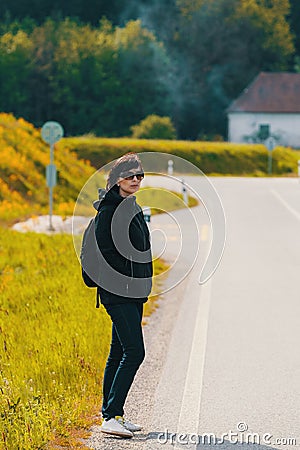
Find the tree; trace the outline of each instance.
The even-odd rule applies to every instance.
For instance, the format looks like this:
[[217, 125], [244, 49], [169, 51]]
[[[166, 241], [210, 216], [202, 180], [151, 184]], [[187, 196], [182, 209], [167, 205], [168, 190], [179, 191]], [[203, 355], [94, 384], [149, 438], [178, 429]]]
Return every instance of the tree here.
[[132, 133], [133, 138], [158, 139], [176, 139], [176, 131], [174, 125], [169, 117], [162, 117], [155, 115], [149, 115], [138, 124], [131, 127]]
[[53, 107], [57, 119], [64, 123], [66, 129], [69, 134], [77, 135], [90, 131], [100, 134], [110, 134], [115, 124], [116, 110], [112, 110], [111, 100], [119, 86], [112, 30], [111, 26], [106, 23], [98, 29], [93, 29], [89, 26], [81, 26], [67, 19], [60, 26], [58, 32], [58, 41], [54, 56], [54, 76], [49, 79], [49, 84], [53, 93]]
[[291, 29], [294, 34], [295, 40], [295, 46], [297, 55], [300, 55], [300, 30], [299, 26], [300, 20], [300, 4], [299, 0], [290, 0], [291, 10], [290, 9], [289, 21]]
[[23, 31], [19, 31], [15, 34], [7, 32], [0, 37], [0, 95], [1, 111], [13, 112], [17, 115], [22, 115], [28, 113], [30, 98], [30, 92], [28, 86], [28, 81], [31, 72], [30, 67], [31, 42], [27, 34]]
[[172, 99], [171, 70], [170, 61], [163, 45], [155, 38], [154, 34], [142, 26], [140, 21], [131, 21], [123, 28], [117, 28], [115, 34], [115, 44], [117, 49], [118, 61], [118, 71], [120, 79], [120, 89], [115, 100], [119, 109], [119, 128], [123, 134], [127, 134], [130, 126], [150, 114], [168, 115], [172, 107]]
[[[176, 119], [174, 123], [179, 123], [179, 136], [185, 138], [196, 138], [199, 132], [212, 133], [220, 132], [225, 135], [226, 127], [226, 121], [225, 110], [228, 105], [260, 71], [286, 70], [294, 50], [291, 32], [286, 18], [289, 12], [289, 0], [180, 0], [179, 4], [181, 13], [178, 31], [173, 44], [181, 58], [184, 73], [177, 72], [183, 81], [181, 93], [183, 100]], [[184, 82], [189, 79], [189, 83]]]
[[170, 109], [170, 99], [168, 79], [169, 62], [164, 48], [150, 31], [142, 27], [140, 21], [131, 21], [124, 27], [114, 28], [109, 21], [103, 20], [98, 28], [93, 28], [89, 25], [81, 25], [69, 19], [59, 22], [48, 19], [43, 25], [36, 27], [30, 36], [31, 45], [28, 60], [31, 70], [28, 82], [30, 92], [28, 118], [39, 126], [46, 120], [54, 119], [60, 121], [68, 134], [76, 135], [91, 131], [99, 135], [115, 136], [126, 135], [130, 132], [130, 126], [151, 113], [168, 114]]
[[[294, 46], [290, 25], [296, 36], [296, 46], [299, 55], [298, 17], [300, 13], [299, 0], [287, 0], [162, 0], [158, 1], [138, 0], [89, 0], [85, 3], [80, 0], [42, 0], [38, 3], [27, 0], [1, 0], [0, 11], [3, 21], [0, 25], [0, 100], [3, 109], [25, 116], [37, 125], [52, 117], [62, 122], [70, 135], [92, 131], [100, 135], [117, 136], [130, 134], [130, 126], [152, 114], [171, 117], [180, 139], [197, 139], [199, 135], [226, 134], [226, 107], [260, 71], [280, 71], [293, 69]], [[67, 14], [90, 23], [85, 25], [77, 19], [63, 19]], [[34, 27], [33, 19], [22, 19], [29, 14], [40, 24]], [[103, 14], [112, 19], [113, 23], [104, 19], [98, 24]], [[132, 17], [142, 19], [125, 22]], [[45, 14], [53, 17], [44, 21]]]
[[1, 0], [0, 7], [0, 20], [4, 20], [8, 17], [12, 20], [17, 19], [21, 20], [25, 17], [31, 17], [40, 25], [44, 24], [45, 18], [51, 18], [55, 20], [62, 20], [68, 17], [74, 19], [76, 18], [84, 22], [97, 26], [100, 19], [104, 16], [110, 20], [117, 24], [121, 12], [126, 6], [125, 0], [88, 0], [84, 1], [80, 0], [41, 0], [37, 1], [27, 0]]

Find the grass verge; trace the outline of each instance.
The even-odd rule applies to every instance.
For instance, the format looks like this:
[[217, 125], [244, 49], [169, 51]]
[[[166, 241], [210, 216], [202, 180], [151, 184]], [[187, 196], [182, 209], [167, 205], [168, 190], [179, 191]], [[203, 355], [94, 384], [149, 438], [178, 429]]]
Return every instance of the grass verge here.
[[[55, 449], [58, 445], [76, 449], [77, 437], [95, 421], [95, 416], [101, 406], [101, 381], [109, 346], [111, 325], [110, 320], [103, 307], [99, 310], [95, 310], [95, 292], [86, 288], [81, 280], [79, 264], [73, 248], [72, 236], [66, 235], [58, 235], [50, 236], [32, 233], [23, 234], [0, 228], [0, 293], [1, 297], [0, 318], [0, 343], [2, 350], [0, 368], [0, 399], [1, 411], [0, 434], [0, 447], [6, 450], [34, 450], [44, 448]], [[147, 316], [155, 307], [155, 296], [144, 311]], [[155, 271], [163, 271], [165, 266], [162, 262], [155, 266]]]

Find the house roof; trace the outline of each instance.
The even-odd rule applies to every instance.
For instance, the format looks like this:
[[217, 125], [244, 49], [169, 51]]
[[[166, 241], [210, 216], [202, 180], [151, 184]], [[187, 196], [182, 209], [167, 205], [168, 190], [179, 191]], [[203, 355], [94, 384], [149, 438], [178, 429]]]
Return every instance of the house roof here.
[[227, 112], [244, 112], [277, 113], [300, 113], [300, 73], [288, 73], [284, 72], [278, 73], [271, 73], [261, 72], [247, 88], [242, 93], [235, 101], [233, 101], [227, 110]]

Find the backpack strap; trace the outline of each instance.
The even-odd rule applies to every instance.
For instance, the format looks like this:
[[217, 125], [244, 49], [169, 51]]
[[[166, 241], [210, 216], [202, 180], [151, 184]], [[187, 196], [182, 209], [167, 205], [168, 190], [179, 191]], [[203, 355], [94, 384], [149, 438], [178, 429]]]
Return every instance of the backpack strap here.
[[[96, 293], [96, 308], [99, 308], [100, 306], [100, 288], [101, 287], [97, 286]], [[102, 206], [100, 201], [100, 203], [97, 210], [97, 214], [99, 214], [101, 212], [100, 209], [100, 207], [102, 211], [105, 209], [110, 209], [106, 207], [107, 205]]]

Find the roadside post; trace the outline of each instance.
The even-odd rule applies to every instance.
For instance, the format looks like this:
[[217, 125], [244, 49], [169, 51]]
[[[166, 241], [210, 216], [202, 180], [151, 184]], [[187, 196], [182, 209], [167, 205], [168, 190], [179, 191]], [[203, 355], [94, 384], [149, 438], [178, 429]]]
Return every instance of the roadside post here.
[[181, 182], [182, 184], [182, 190], [183, 200], [186, 205], [188, 205], [188, 200], [187, 189], [186, 189], [184, 180], [183, 178]]
[[142, 208], [143, 212], [144, 218], [146, 222], [150, 222], [151, 220], [151, 208], [147, 206], [145, 206]]
[[300, 180], [300, 160], [298, 160], [298, 172], [299, 182]]
[[173, 164], [174, 166], [173, 160], [169, 160], [168, 163], [168, 175], [173, 175]]
[[57, 122], [51, 121], [47, 121], [42, 127], [41, 131], [41, 135], [43, 140], [50, 145], [50, 164], [46, 168], [46, 182], [49, 189], [49, 230], [54, 232], [54, 228], [52, 223], [53, 203], [53, 188], [57, 183], [57, 174], [56, 167], [54, 163], [54, 144], [60, 140], [63, 137], [64, 133], [63, 127]]
[[268, 174], [272, 174], [272, 152], [275, 147], [276, 143], [275, 139], [271, 136], [266, 139], [265, 143], [264, 143], [268, 150]]

